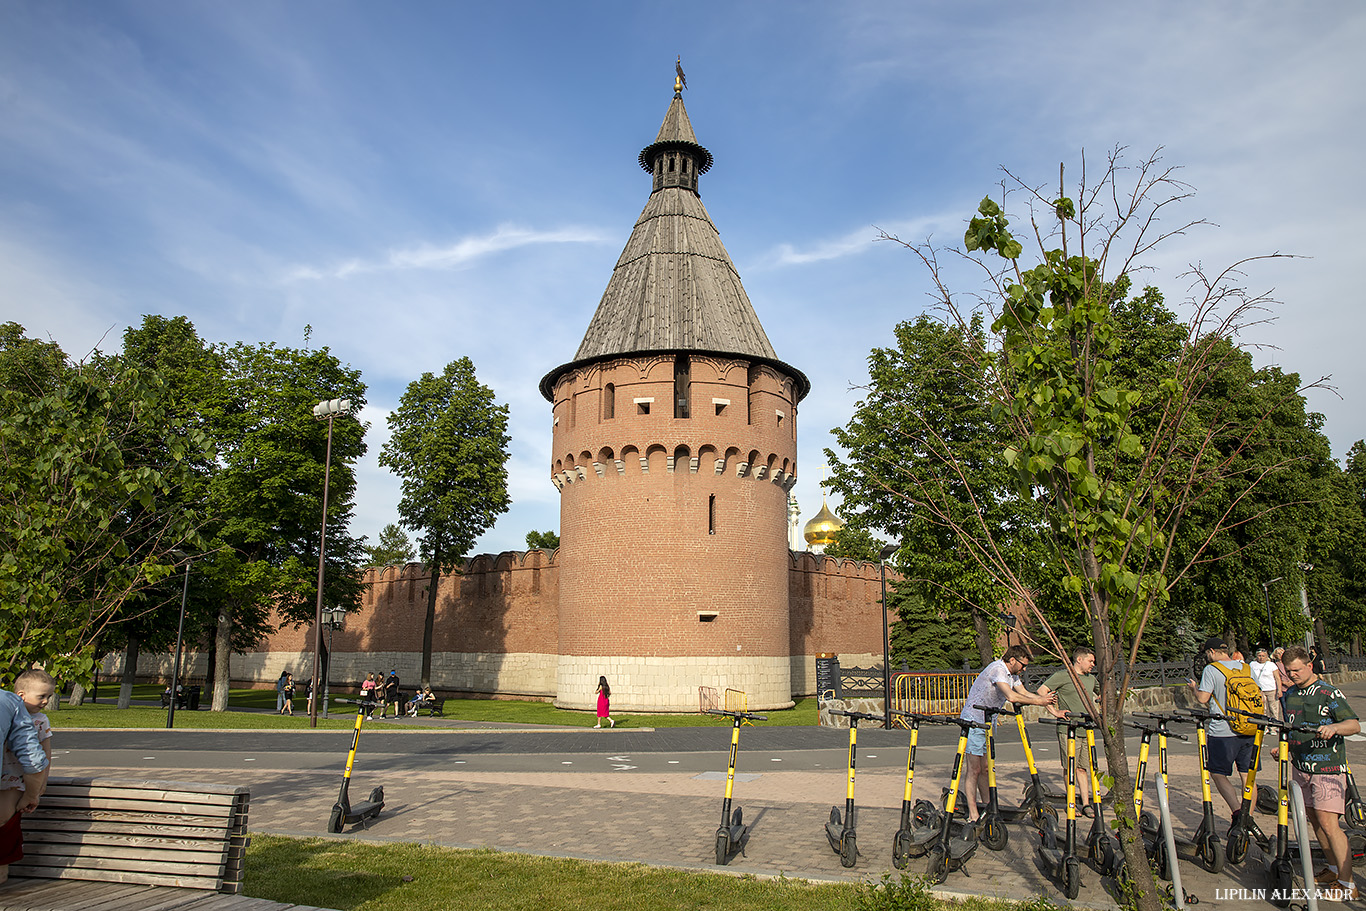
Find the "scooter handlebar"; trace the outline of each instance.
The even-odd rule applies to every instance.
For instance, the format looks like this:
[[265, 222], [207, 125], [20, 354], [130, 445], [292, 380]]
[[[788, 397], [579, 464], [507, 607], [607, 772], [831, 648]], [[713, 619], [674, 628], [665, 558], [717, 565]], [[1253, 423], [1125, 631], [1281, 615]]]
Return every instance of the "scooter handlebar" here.
[[893, 709], [890, 714], [910, 719], [920, 723], [942, 724], [946, 725], [956, 723], [955, 719], [946, 716], [930, 715], [914, 712]]
[[1061, 718], [1054, 716], [1046, 716], [1038, 719], [1038, 723], [1045, 724], [1052, 724], [1059, 727], [1066, 726], [1072, 728], [1094, 729], [1098, 726], [1089, 714], [1074, 714], [1070, 713], [1066, 716]]
[[972, 707], [983, 712], [988, 718], [998, 714], [1010, 715], [1013, 716], [1019, 714], [1012, 704], [1008, 703], [1004, 706], [998, 707], [991, 707], [975, 703]]
[[875, 721], [883, 722], [884, 716], [875, 714], [841, 709], [831, 709], [829, 714], [836, 715], [841, 715], [853, 719]]
[[764, 721], [768, 720], [766, 716], [755, 713], [716, 709], [710, 709], [705, 713], [716, 715], [742, 719], [743, 720], [757, 720]]

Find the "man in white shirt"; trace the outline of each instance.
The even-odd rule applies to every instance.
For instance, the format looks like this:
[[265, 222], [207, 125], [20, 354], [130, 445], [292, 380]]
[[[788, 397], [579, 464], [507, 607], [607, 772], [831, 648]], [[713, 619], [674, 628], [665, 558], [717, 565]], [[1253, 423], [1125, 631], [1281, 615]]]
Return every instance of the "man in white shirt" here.
[[1249, 663], [1250, 672], [1254, 681], [1262, 691], [1268, 715], [1279, 719], [1280, 697], [1281, 691], [1278, 684], [1276, 663], [1270, 659], [1268, 652], [1265, 648], [1259, 648], [1253, 661]]

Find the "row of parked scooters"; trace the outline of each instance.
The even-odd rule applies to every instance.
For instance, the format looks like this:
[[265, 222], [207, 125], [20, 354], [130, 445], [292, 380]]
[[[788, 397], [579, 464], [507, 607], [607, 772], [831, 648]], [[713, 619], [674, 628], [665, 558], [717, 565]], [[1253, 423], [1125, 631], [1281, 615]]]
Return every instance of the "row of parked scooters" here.
[[[1008, 823], [1020, 822], [1037, 829], [1036, 860], [1070, 900], [1080, 893], [1083, 856], [1101, 876], [1127, 883], [1130, 873], [1115, 834], [1105, 820], [1098, 773], [1095, 720], [1085, 714], [1039, 720], [1065, 729], [1068, 754], [1066, 794], [1047, 794], [1040, 777], [1023, 716], [1011, 707], [980, 707], [987, 723], [894, 710], [911, 732], [899, 827], [892, 840], [892, 863], [904, 871], [912, 859], [926, 858], [925, 877], [932, 884], [943, 883], [951, 872], [963, 869], [981, 845], [999, 852], [1009, 843]], [[1309, 857], [1297, 849], [1309, 841], [1299, 786], [1291, 781], [1288, 739], [1291, 731], [1316, 732], [1315, 726], [1289, 723], [1264, 715], [1241, 713], [1256, 725], [1254, 764], [1245, 776], [1241, 804], [1223, 841], [1218, 833], [1210, 775], [1205, 769], [1207, 753], [1205, 722], [1214, 717], [1207, 709], [1192, 709], [1137, 714], [1125, 723], [1141, 733], [1133, 799], [1144, 848], [1157, 876], [1172, 882], [1172, 895], [1182, 895], [1178, 861], [1196, 862], [1211, 872], [1220, 873], [1227, 863], [1242, 864], [1255, 844], [1264, 860], [1269, 899], [1281, 908], [1290, 904], [1297, 866], [1308, 884], [1314, 880]], [[1201, 772], [1202, 819], [1194, 834], [1175, 833], [1168, 804], [1167, 741], [1172, 737], [1189, 742], [1190, 736], [1172, 728], [1194, 726]], [[913, 797], [915, 754], [922, 724], [957, 725], [960, 731], [950, 782], [939, 803]], [[849, 720], [848, 778], [844, 807], [833, 806], [823, 828], [830, 845], [846, 869], [858, 862], [855, 790], [857, 732], [859, 721], [884, 722], [881, 715], [832, 709]], [[1013, 715], [1026, 756], [1030, 779], [1019, 807], [1005, 807], [999, 801], [995, 771], [995, 716]], [[767, 718], [752, 713], [715, 710], [733, 719], [732, 739], [721, 825], [716, 831], [716, 862], [722, 866], [743, 846], [747, 830], [740, 808], [732, 808], [733, 786], [741, 724]], [[986, 731], [988, 799], [977, 823], [969, 824], [961, 803], [967, 739], [974, 728]], [[1352, 852], [1360, 858], [1366, 846], [1366, 813], [1349, 767], [1345, 816]], [[1081, 746], [1088, 750], [1092, 819], [1085, 837], [1078, 836], [1077, 759]], [[1257, 784], [1263, 738], [1269, 730], [1277, 737], [1278, 789]], [[1153, 738], [1158, 743], [1157, 811], [1146, 805], [1144, 792]], [[1275, 835], [1267, 835], [1255, 820], [1254, 809], [1277, 816]], [[1061, 801], [1067, 812], [1061, 830], [1057, 805]], [[1298, 833], [1290, 838], [1292, 821]]]

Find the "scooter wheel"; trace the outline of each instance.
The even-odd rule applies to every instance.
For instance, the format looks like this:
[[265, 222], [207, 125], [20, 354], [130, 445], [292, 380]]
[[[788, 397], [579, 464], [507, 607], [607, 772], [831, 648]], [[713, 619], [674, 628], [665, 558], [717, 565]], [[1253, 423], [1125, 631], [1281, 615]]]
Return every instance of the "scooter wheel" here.
[[1156, 845], [1155, 854], [1153, 858], [1153, 871], [1160, 879], [1171, 881], [1171, 877], [1170, 860], [1164, 842], [1160, 842]]
[[1064, 863], [1062, 873], [1062, 885], [1064, 894], [1070, 901], [1078, 897], [1080, 889], [1080, 871], [1078, 862], [1073, 858], [1068, 857]]
[[948, 858], [942, 845], [937, 845], [928, 852], [928, 860], [926, 870], [926, 882], [930, 885], [942, 884], [947, 878], [948, 872]]
[[1281, 907], [1287, 907], [1290, 903], [1293, 895], [1294, 875], [1293, 867], [1287, 859], [1272, 864], [1270, 872], [1270, 892], [1269, 899], [1274, 906]]
[[1225, 866], [1226, 858], [1219, 839], [1214, 835], [1210, 835], [1207, 839], [1202, 850], [1203, 859], [1206, 869], [1210, 872], [1217, 874], [1222, 872]]
[[384, 792], [383, 787], [378, 787], [373, 789], [369, 797], [370, 802], [378, 805], [384, 803]]
[[846, 868], [852, 868], [856, 866], [857, 860], [856, 838], [854, 832], [850, 831], [842, 838], [840, 854], [841, 865]]
[[912, 837], [908, 832], [902, 830], [897, 832], [893, 839], [892, 854], [894, 867], [899, 870], [905, 869], [909, 860]]
[[334, 806], [331, 813], [327, 827], [327, 831], [334, 834], [342, 832], [343, 828], [344, 818], [343, 812], [340, 806]]
[[727, 833], [722, 832], [717, 834], [715, 848], [717, 865], [727, 865], [730, 851], [730, 839]]
[[1228, 862], [1235, 864], [1241, 863], [1245, 858], [1248, 850], [1250, 838], [1247, 832], [1241, 830], [1231, 835], [1226, 846], [1225, 855]]
[[1279, 795], [1277, 790], [1268, 785], [1258, 785], [1255, 805], [1259, 813], [1270, 815], [1277, 814], [1279, 806]]
[[1105, 876], [1117, 877], [1123, 868], [1123, 861], [1118, 845], [1113, 839], [1107, 838], [1099, 852], [1098, 864], [1100, 873]]
[[990, 850], [999, 851], [1005, 848], [1009, 839], [1009, 833], [1005, 825], [998, 820], [993, 820], [986, 823], [982, 832], [982, 841]]
[[841, 817], [839, 809], [836, 807], [832, 807], [830, 812], [829, 823], [836, 826], [841, 826]]
[[1360, 830], [1366, 830], [1366, 807], [1359, 801], [1351, 801], [1345, 806], [1344, 821], [1349, 827]]
[[1033, 814], [1036, 825], [1041, 827], [1045, 824], [1044, 819], [1050, 819], [1055, 830], [1059, 822], [1059, 815], [1057, 809], [1050, 804], [1044, 804], [1033, 811]]
[[731, 823], [733, 827], [738, 828], [742, 826], [742, 809], [737, 807], [733, 811]]

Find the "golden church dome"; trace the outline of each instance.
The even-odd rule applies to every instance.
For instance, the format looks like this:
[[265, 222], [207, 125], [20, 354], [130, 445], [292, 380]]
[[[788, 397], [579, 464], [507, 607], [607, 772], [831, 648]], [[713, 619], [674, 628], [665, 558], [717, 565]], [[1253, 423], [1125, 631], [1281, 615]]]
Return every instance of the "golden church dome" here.
[[827, 546], [834, 543], [837, 532], [844, 527], [845, 523], [831, 511], [823, 500], [821, 509], [816, 516], [805, 525], [803, 533], [805, 541], [812, 546]]

